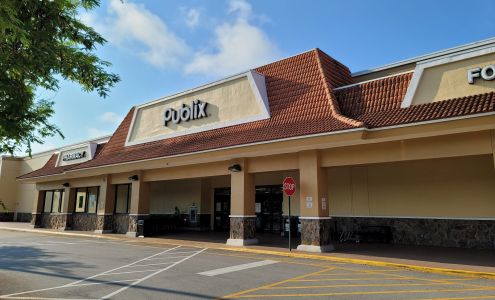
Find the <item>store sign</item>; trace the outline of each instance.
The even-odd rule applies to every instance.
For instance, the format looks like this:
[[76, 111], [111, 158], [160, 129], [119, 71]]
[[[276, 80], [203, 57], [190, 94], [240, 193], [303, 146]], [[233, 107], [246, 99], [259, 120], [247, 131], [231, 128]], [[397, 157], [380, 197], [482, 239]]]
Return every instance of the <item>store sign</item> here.
[[487, 65], [487, 66], [470, 69], [468, 70], [467, 75], [468, 83], [473, 85], [476, 78], [480, 78], [487, 81], [490, 81], [495, 79], [495, 65]]
[[71, 153], [63, 155], [62, 160], [65, 161], [70, 161], [80, 159], [86, 157], [86, 151], [83, 151], [79, 152]]
[[207, 105], [209, 104], [198, 99], [193, 101], [191, 105], [182, 104], [181, 108], [177, 110], [170, 108], [166, 109], [164, 115], [164, 125], [168, 127], [169, 121], [175, 124], [179, 124], [182, 122], [187, 122], [193, 120], [205, 118], [207, 117]]

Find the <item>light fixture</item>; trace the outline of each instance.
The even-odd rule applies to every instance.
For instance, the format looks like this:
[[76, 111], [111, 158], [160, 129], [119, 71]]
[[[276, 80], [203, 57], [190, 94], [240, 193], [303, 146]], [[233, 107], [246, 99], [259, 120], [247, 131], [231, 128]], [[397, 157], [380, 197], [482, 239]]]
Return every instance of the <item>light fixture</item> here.
[[131, 181], [138, 181], [139, 178], [138, 175], [133, 175], [127, 178]]
[[229, 171], [234, 172], [240, 172], [242, 170], [241, 165], [237, 164], [235, 164], [228, 167], [228, 169]]
[[68, 187], [71, 185], [67, 182], [66, 182], [62, 184], [62, 186], [67, 187]]

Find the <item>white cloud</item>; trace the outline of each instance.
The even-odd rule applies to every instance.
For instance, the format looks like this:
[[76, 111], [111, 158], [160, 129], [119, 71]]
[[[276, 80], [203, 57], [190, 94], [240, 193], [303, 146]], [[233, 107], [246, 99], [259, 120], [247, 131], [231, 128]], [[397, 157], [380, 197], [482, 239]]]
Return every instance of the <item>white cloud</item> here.
[[252, 9], [250, 4], [243, 0], [231, 0], [229, 3], [229, 13], [235, 13], [236, 17], [235, 21], [231, 23], [223, 23], [215, 28], [215, 38], [213, 42], [215, 49], [214, 53], [201, 52], [197, 52], [190, 63], [186, 65], [185, 70], [186, 74], [202, 74], [222, 76], [231, 75], [244, 70], [270, 62], [278, 57], [278, 50], [276, 46], [260, 28], [248, 22], [252, 16]]
[[186, 13], [186, 17], [185, 22], [186, 24], [189, 28], [194, 29], [199, 23], [200, 16], [200, 12], [198, 9], [194, 8], [190, 8]]
[[101, 114], [98, 119], [103, 122], [108, 123], [115, 124], [119, 124], [123, 119], [123, 117], [113, 112], [106, 112], [102, 114]]
[[111, 0], [108, 6], [108, 15], [102, 18], [92, 15], [84, 14], [81, 16], [82, 20], [92, 26], [114, 45], [128, 49], [130, 52], [135, 53], [151, 65], [162, 68], [174, 66], [179, 63], [182, 57], [188, 53], [189, 49], [185, 42], [169, 29], [166, 23], [158, 16], [146, 9], [144, 5], [133, 3], [129, 1]]
[[107, 135], [108, 135], [111, 133], [110, 131], [97, 128], [87, 128], [87, 137], [90, 139], [101, 137]]

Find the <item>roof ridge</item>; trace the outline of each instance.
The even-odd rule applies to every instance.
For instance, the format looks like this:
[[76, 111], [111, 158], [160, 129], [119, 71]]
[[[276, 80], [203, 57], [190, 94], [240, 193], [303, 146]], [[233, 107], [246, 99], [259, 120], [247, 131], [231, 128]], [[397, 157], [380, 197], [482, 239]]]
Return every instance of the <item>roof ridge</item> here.
[[367, 127], [365, 123], [361, 121], [350, 118], [346, 116], [341, 113], [339, 105], [334, 96], [333, 92], [330, 88], [326, 79], [326, 75], [324, 70], [320, 56], [322, 52], [319, 48], [315, 48], [314, 50], [320, 73], [322, 81], [324, 86], [325, 92], [328, 98], [331, 112], [333, 116], [338, 120], [343, 122], [349, 125], [359, 127]]

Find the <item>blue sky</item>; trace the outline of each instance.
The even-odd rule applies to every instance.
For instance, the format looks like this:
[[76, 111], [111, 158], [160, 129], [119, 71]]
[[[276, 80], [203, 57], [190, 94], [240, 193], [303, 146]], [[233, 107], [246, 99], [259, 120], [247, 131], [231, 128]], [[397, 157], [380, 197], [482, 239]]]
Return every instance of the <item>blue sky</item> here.
[[90, 24], [107, 39], [108, 43], [98, 49], [98, 55], [113, 64], [111, 71], [119, 74], [122, 80], [105, 100], [92, 93], [85, 93], [75, 84], [63, 81], [58, 92], [39, 92], [38, 97], [55, 101], [56, 115], [51, 119], [66, 135], [65, 141], [59, 137], [48, 138], [44, 145], [34, 145], [33, 150], [37, 152], [112, 133], [132, 106], [152, 100], [230, 75], [285, 57], [290, 56], [318, 47], [347, 66], [354, 72], [378, 66], [495, 36], [495, 0], [468, 1], [428, 0], [403, 1], [391, 0], [304, 1], [286, 0], [222, 0], [210, 1], [188, 0], [149, 1], [127, 0], [104, 0], [98, 9], [81, 13], [81, 19]]

